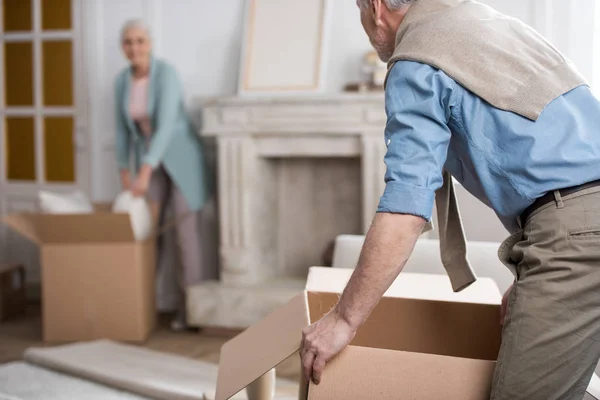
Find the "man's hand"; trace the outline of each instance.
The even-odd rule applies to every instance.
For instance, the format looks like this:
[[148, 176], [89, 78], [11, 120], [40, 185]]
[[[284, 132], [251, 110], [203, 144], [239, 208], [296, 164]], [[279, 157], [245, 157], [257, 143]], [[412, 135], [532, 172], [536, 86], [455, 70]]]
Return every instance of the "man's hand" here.
[[356, 334], [356, 330], [349, 325], [338, 313], [335, 309], [318, 321], [303, 330], [303, 337], [300, 352], [304, 376], [307, 380], [311, 379], [316, 384], [320, 383], [322, 374], [325, 364], [342, 351], [352, 340]]
[[149, 188], [151, 178], [152, 174], [152, 168], [148, 165], [143, 165], [141, 169], [132, 186], [131, 190], [134, 197], [138, 197], [145, 196]]
[[508, 304], [508, 300], [513, 287], [513, 285], [511, 285], [507, 290], [503, 296], [501, 307], [500, 324], [501, 326], [504, 325], [505, 317], [507, 309]]

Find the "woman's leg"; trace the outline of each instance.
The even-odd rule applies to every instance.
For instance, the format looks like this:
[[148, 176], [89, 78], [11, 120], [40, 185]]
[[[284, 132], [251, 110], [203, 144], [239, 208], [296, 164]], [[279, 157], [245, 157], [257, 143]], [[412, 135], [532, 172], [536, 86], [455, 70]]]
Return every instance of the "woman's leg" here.
[[[159, 206], [159, 216], [158, 227], [163, 226], [166, 221], [166, 213], [170, 198], [171, 192], [171, 182], [163, 168], [160, 167], [155, 169], [152, 175], [147, 196], [150, 201]], [[157, 238], [157, 255], [156, 259], [157, 277], [160, 277], [159, 268], [161, 264], [161, 260], [167, 251], [166, 244], [165, 235], [159, 235]]]
[[183, 195], [176, 185], [172, 183], [172, 200], [175, 213], [174, 217], [177, 221], [175, 231], [177, 262], [176, 266], [178, 279], [178, 283], [180, 290], [180, 321], [184, 326], [187, 309], [186, 304], [186, 289], [208, 278], [203, 272], [200, 231], [199, 230], [199, 217], [200, 211], [194, 212], [191, 211]]

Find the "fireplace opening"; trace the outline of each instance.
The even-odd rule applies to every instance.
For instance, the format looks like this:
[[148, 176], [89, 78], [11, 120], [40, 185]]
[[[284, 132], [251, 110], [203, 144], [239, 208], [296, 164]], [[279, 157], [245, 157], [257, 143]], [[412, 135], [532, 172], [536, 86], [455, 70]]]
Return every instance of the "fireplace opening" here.
[[276, 216], [273, 227], [276, 234], [273, 238], [276, 245], [276, 276], [305, 278], [309, 267], [323, 265], [323, 256], [331, 242], [340, 234], [362, 234], [361, 161], [359, 157], [316, 158], [271, 158], [267, 161], [274, 170], [273, 203]]

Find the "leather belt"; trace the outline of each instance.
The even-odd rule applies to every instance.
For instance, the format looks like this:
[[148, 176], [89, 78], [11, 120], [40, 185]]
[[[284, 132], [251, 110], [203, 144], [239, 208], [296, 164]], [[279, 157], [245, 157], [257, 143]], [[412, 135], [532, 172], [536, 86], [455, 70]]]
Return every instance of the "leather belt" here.
[[[520, 218], [523, 225], [528, 217], [537, 209], [555, 200], [554, 195], [554, 191], [550, 191], [545, 194], [537, 199], [521, 214]], [[558, 190], [562, 198], [563, 197], [575, 193], [579, 191], [595, 187], [600, 185], [600, 179], [579, 185]]]

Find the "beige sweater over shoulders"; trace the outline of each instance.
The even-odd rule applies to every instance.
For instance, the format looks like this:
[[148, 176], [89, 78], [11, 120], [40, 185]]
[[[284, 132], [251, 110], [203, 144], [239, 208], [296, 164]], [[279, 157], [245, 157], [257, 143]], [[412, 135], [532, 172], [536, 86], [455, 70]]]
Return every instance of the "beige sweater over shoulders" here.
[[567, 59], [537, 32], [519, 20], [506, 16], [483, 4], [472, 0], [418, 0], [410, 8], [397, 33], [395, 53], [389, 62], [389, 69], [396, 61], [407, 60], [425, 63], [441, 70], [460, 84], [497, 108], [513, 112], [536, 121], [542, 111], [551, 101], [574, 88], [587, 83]]

